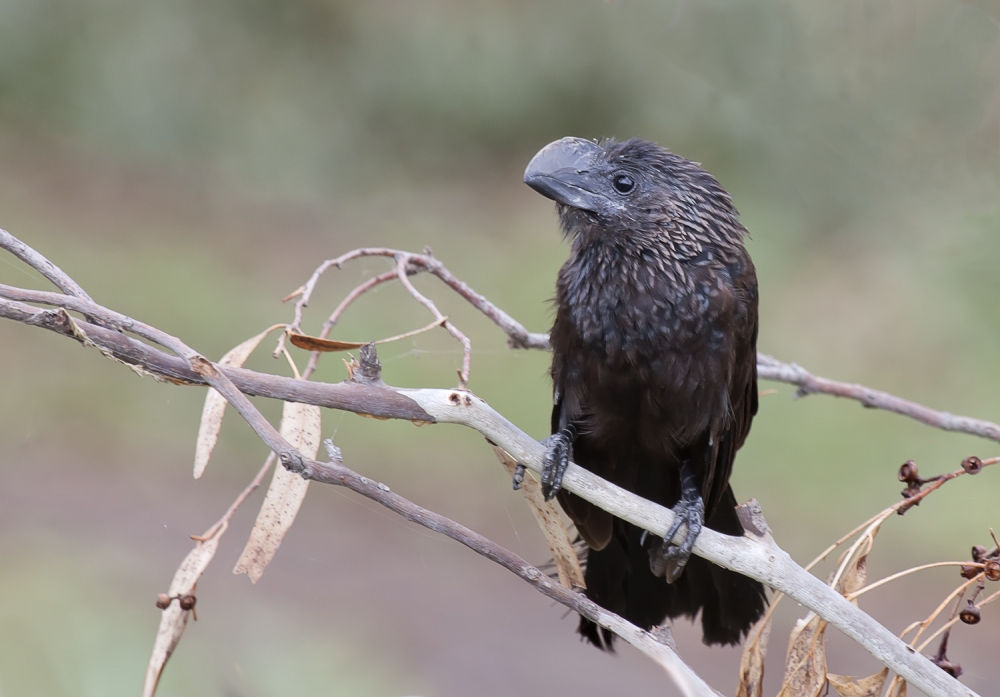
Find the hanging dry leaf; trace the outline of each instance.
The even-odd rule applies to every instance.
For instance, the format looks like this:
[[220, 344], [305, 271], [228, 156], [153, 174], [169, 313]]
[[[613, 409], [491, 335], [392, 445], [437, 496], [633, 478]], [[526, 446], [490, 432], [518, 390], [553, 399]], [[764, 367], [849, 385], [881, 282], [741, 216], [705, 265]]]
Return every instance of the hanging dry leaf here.
[[[839, 579], [834, 588], [849, 598], [854, 593], [865, 586], [867, 577], [867, 557], [874, 545], [874, 540], [880, 530], [880, 524], [875, 524], [868, 529], [859, 543], [851, 559], [841, 561], [841, 568], [838, 569]], [[852, 599], [853, 603], [857, 605], [857, 601]]]
[[826, 683], [826, 665], [824, 635], [827, 623], [817, 616], [813, 615], [797, 622], [790, 637], [786, 663], [786, 670], [781, 690], [778, 697], [819, 697]]
[[383, 344], [415, 336], [428, 331], [445, 323], [449, 317], [441, 317], [419, 329], [373, 342], [368, 341], [360, 342], [333, 340], [296, 333], [289, 333], [289, 341], [295, 346], [304, 350], [323, 352], [336, 352], [357, 349], [369, 343]]
[[[227, 402], [214, 388], [208, 388], [196, 442], [194, 469], [194, 479], [200, 478], [204, 472], [218, 439]], [[220, 361], [219, 365], [241, 367], [253, 351], [274, 327], [271, 327], [263, 332], [243, 342], [226, 353]]]
[[881, 693], [888, 674], [888, 667], [878, 673], [859, 679], [853, 677], [828, 674], [827, 678], [839, 697], [878, 697]]
[[142, 695], [146, 697], [153, 697], [164, 667], [181, 638], [193, 608], [183, 609], [179, 598], [193, 596], [198, 581], [217, 551], [219, 539], [226, 529], [228, 523], [224, 522], [215, 529], [211, 536], [198, 542], [193, 550], [187, 555], [178, 568], [169, 587], [167, 595], [170, 599], [169, 604], [163, 611], [152, 653], [147, 668]]
[[[572, 541], [559, 513], [552, 501], [545, 501], [539, 483], [530, 476], [526, 476], [520, 488], [538, 524], [542, 531], [554, 559], [560, 584], [571, 589], [586, 588], [578, 556], [573, 547]], [[498, 446], [493, 445], [494, 452], [512, 477], [517, 463], [508, 453]]]
[[304, 350], [324, 352], [333, 352], [357, 349], [369, 342], [360, 342], [342, 341], [326, 339], [295, 333], [291, 333], [288, 338], [292, 345]]
[[769, 612], [763, 619], [752, 627], [748, 633], [740, 663], [740, 682], [738, 688], [737, 697], [761, 697], [762, 693], [765, 661], [771, 627], [771, 617]]
[[[254, 584], [259, 580], [293, 522], [308, 488], [310, 482], [280, 466], [276, 469], [248, 541], [233, 571], [234, 574], [247, 573]], [[317, 406], [285, 402], [280, 431], [286, 440], [308, 458], [315, 458], [320, 444], [321, 434], [321, 409]]]

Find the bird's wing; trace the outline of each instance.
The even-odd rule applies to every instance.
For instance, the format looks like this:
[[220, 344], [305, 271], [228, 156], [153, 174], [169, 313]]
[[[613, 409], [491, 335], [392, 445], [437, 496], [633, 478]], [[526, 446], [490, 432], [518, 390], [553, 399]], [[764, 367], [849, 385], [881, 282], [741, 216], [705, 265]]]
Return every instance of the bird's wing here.
[[756, 345], [758, 330], [757, 284], [754, 269], [747, 255], [733, 268], [733, 293], [735, 301], [734, 315], [730, 320], [732, 326], [739, 329], [732, 342], [732, 370], [729, 385], [730, 414], [721, 433], [716, 435], [719, 444], [709, 490], [703, 493], [709, 512], [722, 501], [727, 488], [737, 450], [743, 445], [749, 432], [753, 418], [758, 410], [758, 395], [756, 357]]
[[[584, 382], [578, 371], [572, 354], [567, 355], [557, 350], [553, 353], [552, 372], [554, 395], [551, 423], [552, 434], [573, 426], [572, 458], [576, 464], [607, 478], [610, 461], [608, 454], [593, 447], [589, 440], [583, 422], [582, 404], [585, 398], [580, 392], [584, 387]], [[612, 515], [563, 489], [557, 493], [560, 503], [584, 540], [592, 549], [601, 550], [607, 546], [613, 533], [613, 519]], [[559, 331], [559, 318], [552, 332]]]

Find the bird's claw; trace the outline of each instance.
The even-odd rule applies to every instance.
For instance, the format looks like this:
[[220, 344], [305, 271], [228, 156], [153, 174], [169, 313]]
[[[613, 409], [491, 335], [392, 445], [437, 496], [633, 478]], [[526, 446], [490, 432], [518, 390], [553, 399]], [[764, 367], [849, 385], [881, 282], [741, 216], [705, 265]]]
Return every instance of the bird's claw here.
[[[665, 578], [669, 584], [679, 577], [691, 556], [694, 544], [703, 527], [705, 511], [704, 503], [700, 495], [689, 496], [685, 495], [672, 509], [675, 515], [674, 521], [663, 538], [663, 542], [659, 554], [662, 561], [658, 566], [662, 569]], [[673, 544], [671, 540], [683, 524], [686, 528], [685, 536], [679, 545]]]
[[512, 484], [515, 491], [520, 489], [523, 484], [526, 468], [524, 464], [518, 462], [516, 465], [513, 476], [513, 480]]
[[546, 452], [544, 456], [541, 478], [541, 486], [545, 501], [551, 500], [561, 488], [564, 475], [572, 456], [572, 441], [571, 434], [566, 431], [561, 431], [547, 438], [543, 443], [546, 447]]

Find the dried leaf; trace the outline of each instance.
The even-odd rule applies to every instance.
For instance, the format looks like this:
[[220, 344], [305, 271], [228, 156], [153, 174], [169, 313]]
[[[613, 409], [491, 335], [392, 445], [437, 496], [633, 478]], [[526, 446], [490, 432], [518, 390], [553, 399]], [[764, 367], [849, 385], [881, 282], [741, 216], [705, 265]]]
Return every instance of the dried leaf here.
[[162, 613], [161, 620], [151, 656], [147, 668], [142, 695], [148, 697], [153, 696], [164, 667], [181, 638], [192, 610], [184, 610], [176, 598], [194, 594], [197, 583], [217, 551], [220, 537], [225, 531], [228, 524], [219, 525], [211, 536], [198, 542], [193, 550], [187, 555], [178, 568], [169, 587], [168, 596], [173, 599]]
[[842, 676], [830, 673], [826, 676], [839, 697], [878, 697], [881, 693], [888, 674], [888, 668], [884, 668], [879, 673], [858, 679], [851, 676]]
[[[200, 478], [204, 472], [218, 439], [227, 403], [224, 397], [213, 388], [209, 388], [206, 397], [196, 442], [196, 448], [194, 466], [194, 479]], [[219, 362], [220, 365], [236, 367], [242, 366], [249, 356], [265, 337], [275, 327], [271, 328], [243, 342], [226, 353]]]
[[[867, 553], [870, 549], [870, 544], [865, 552], [859, 549], [858, 554], [845, 570], [837, 590], [847, 597], [865, 586], [867, 575]], [[857, 604], [857, 600], [853, 600], [854, 604]]]
[[781, 690], [778, 697], [819, 697], [826, 683], [826, 662], [824, 640], [824, 634], [827, 623], [816, 615], [798, 621], [790, 637], [786, 663], [786, 670]]
[[[308, 488], [309, 481], [279, 466], [275, 470], [272, 480], [247, 543], [233, 571], [234, 574], [247, 573], [254, 584], [259, 580], [293, 522]], [[315, 458], [321, 441], [321, 409], [317, 406], [285, 402], [280, 431], [287, 441], [309, 458]]]
[[332, 340], [295, 333], [289, 334], [289, 340], [294, 346], [308, 351], [333, 352], [357, 349], [369, 342], [356, 342]]
[[748, 633], [740, 663], [740, 681], [736, 697], [761, 697], [762, 693], [765, 661], [771, 627], [771, 618], [769, 614], [759, 622], [752, 627]]
[[[871, 525], [855, 548], [852, 558], [848, 560], [841, 558], [835, 578], [838, 578], [834, 585], [835, 590], [848, 597], [865, 586], [867, 578], [867, 557], [873, 548], [874, 540], [880, 529], [881, 522]], [[857, 601], [852, 599], [852, 602], [856, 605]]]
[[289, 333], [289, 340], [294, 346], [308, 351], [329, 352], [336, 352], [357, 349], [369, 343], [383, 344], [415, 336], [428, 331], [445, 323], [449, 317], [440, 317], [422, 328], [373, 342], [354, 342], [333, 340], [296, 333]]
[[[521, 489], [538, 524], [542, 531], [553, 557], [556, 567], [560, 584], [568, 588], [586, 588], [578, 556], [573, 547], [572, 541], [559, 513], [552, 501], [545, 501], [538, 482], [528, 475], [522, 484]], [[494, 444], [493, 448], [498, 458], [512, 477], [517, 463], [508, 453]]]

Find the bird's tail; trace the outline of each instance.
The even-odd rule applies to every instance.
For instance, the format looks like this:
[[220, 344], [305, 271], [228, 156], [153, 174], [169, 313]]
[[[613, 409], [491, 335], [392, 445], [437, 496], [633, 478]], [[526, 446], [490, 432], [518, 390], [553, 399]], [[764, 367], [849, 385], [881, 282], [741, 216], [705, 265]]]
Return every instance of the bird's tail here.
[[[601, 550], [588, 550], [585, 577], [588, 598], [644, 629], [650, 629], [667, 619], [682, 616], [694, 619], [700, 611], [704, 643], [709, 644], [738, 644], [767, 608], [764, 587], [758, 582], [735, 572], [720, 567], [697, 556], [692, 556], [680, 577], [670, 585], [650, 570], [649, 548], [661, 545], [661, 539], [650, 535], [643, 546], [641, 529], [616, 518], [612, 540]], [[707, 527], [726, 534], [741, 535], [743, 531], [735, 511], [736, 502], [730, 488], [706, 523]], [[598, 648], [612, 650], [613, 633], [581, 617], [579, 633]]]

